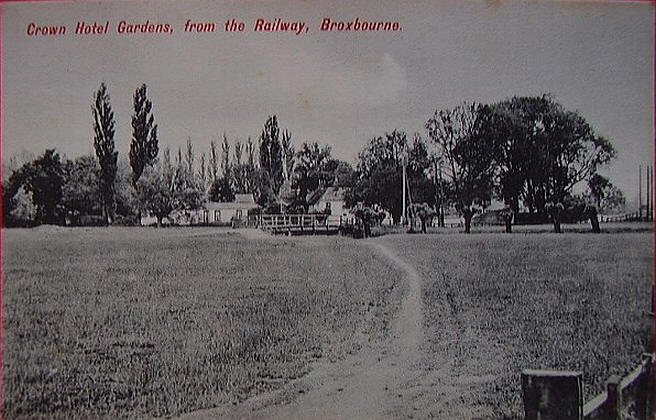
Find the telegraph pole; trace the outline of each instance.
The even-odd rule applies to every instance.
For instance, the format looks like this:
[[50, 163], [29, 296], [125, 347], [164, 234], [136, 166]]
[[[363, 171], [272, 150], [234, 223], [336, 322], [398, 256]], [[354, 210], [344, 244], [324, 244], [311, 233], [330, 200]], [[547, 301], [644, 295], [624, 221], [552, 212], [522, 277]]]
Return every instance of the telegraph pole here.
[[639, 220], [642, 220], [642, 165], [639, 165]]
[[650, 204], [651, 196], [650, 192], [651, 188], [650, 171], [650, 167], [651, 166], [647, 165], [646, 170], [646, 212], [645, 216], [647, 220], [650, 220]]
[[433, 161], [434, 177], [433, 177], [435, 192], [435, 206], [437, 215], [438, 223], [437, 221], [438, 227], [442, 227], [440, 222], [441, 208], [441, 200], [442, 198], [439, 189], [438, 178], [438, 174], [437, 161], [436, 157], [433, 157]]
[[647, 195], [649, 202], [649, 206], [647, 209], [647, 220], [654, 220], [654, 167], [650, 165], [647, 168], [647, 174], [649, 182], [649, 186], [647, 188]]
[[444, 199], [444, 192], [442, 186], [442, 173], [441, 162], [438, 168], [438, 161], [436, 157], [433, 158], [433, 163], [435, 174], [436, 207], [438, 222], [438, 227], [444, 227], [444, 211], [443, 207]]
[[406, 212], [406, 158], [404, 154], [403, 158], [403, 162], [402, 185], [402, 212], [401, 221], [403, 226], [405, 226], [407, 221]]

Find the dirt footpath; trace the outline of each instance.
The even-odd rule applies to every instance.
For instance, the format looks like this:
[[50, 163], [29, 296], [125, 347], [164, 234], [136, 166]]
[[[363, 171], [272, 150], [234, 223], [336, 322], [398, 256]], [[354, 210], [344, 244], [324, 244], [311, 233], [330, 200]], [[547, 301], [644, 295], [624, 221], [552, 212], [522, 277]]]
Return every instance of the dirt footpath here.
[[[422, 348], [424, 342], [423, 329], [422, 279], [414, 268], [397, 256], [383, 240], [372, 240], [366, 242], [373, 250], [396, 264], [405, 274], [408, 292], [402, 300], [400, 309], [392, 322], [391, 336], [383, 342], [363, 342], [361, 351], [337, 363], [322, 362], [314, 364], [310, 374], [285, 386], [279, 390], [258, 396], [235, 406], [227, 406], [194, 412], [179, 418], [184, 419], [222, 419], [229, 418], [252, 419], [373, 419], [392, 419], [433, 418], [437, 415], [441, 418], [470, 418], [474, 413], [466, 411], [446, 413], [439, 409], [447, 402], [453, 402], [458, 399], [458, 389], [448, 386], [449, 362], [445, 360], [441, 369], [431, 372], [426, 370]], [[436, 386], [441, 388], [438, 393]]]

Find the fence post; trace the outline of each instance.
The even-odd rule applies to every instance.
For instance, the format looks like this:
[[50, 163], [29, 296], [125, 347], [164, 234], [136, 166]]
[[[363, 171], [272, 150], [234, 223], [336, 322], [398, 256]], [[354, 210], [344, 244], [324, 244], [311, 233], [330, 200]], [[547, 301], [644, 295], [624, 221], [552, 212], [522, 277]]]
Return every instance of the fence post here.
[[621, 382], [621, 378], [616, 375], [612, 375], [609, 379], [607, 383], [607, 420], [622, 420], [621, 411], [622, 407]]
[[525, 413], [525, 420], [583, 420], [583, 405], [582, 376], [581, 372], [534, 370], [527, 369], [522, 371], [521, 376], [522, 393]]
[[639, 419], [650, 420], [651, 405], [653, 393], [652, 393], [654, 377], [653, 376], [653, 354], [649, 353], [643, 353], [642, 358], [642, 370], [636, 404], [636, 413]]

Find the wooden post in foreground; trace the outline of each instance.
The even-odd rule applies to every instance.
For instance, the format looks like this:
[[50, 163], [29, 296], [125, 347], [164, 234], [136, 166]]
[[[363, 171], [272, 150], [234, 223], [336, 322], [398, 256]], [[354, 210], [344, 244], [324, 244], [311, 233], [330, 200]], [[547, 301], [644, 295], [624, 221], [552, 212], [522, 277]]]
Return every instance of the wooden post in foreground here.
[[583, 405], [582, 372], [535, 370], [522, 370], [521, 377], [522, 392], [525, 414], [525, 420], [583, 420]]
[[607, 420], [622, 420], [621, 410], [622, 406], [621, 384], [621, 379], [618, 375], [614, 375], [609, 378], [607, 385]]

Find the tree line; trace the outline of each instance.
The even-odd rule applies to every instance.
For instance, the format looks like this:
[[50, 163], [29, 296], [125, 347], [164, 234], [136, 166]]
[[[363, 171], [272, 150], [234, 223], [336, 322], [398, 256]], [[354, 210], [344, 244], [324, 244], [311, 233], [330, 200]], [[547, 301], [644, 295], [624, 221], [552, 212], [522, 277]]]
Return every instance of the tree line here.
[[[331, 148], [316, 142], [304, 141], [296, 151], [290, 130], [280, 128], [276, 115], [268, 117], [257, 140], [229, 141], [224, 133], [221, 141], [212, 139], [208, 152], [197, 153], [189, 137], [184, 148], [160, 150], [158, 129], [146, 84], [139, 86], [133, 96], [132, 131], [128, 159], [119, 159], [115, 139], [115, 119], [107, 87], [103, 82], [94, 94], [91, 109], [95, 155], [83, 156], [70, 160], [62, 157], [53, 149], [47, 150], [39, 157], [15, 166], [3, 184], [3, 220], [6, 225], [39, 223], [60, 224], [137, 224], [143, 212], [154, 215], [159, 224], [174, 211], [201, 209], [207, 201], [233, 201], [236, 194], [252, 194], [264, 212], [306, 213], [310, 211], [312, 193], [328, 186], [345, 187], [347, 204], [353, 208], [353, 213], [368, 225], [388, 214], [398, 223], [402, 215], [403, 201], [401, 193], [405, 174], [411, 216], [419, 218], [424, 226], [435, 217], [443, 226], [445, 209], [454, 209], [465, 220], [465, 231], [469, 232], [474, 214], [489, 206], [494, 197], [508, 206], [502, 213], [508, 232], [526, 207], [528, 215], [549, 217], [558, 233], [562, 219], [573, 213], [596, 219], [596, 210], [624, 205], [622, 193], [597, 171], [614, 157], [616, 152], [608, 140], [598, 135], [579, 113], [566, 110], [549, 95], [537, 97], [516, 97], [493, 104], [472, 103], [435, 111], [425, 124], [426, 136], [416, 133], [409, 137], [404, 131], [396, 130], [371, 138], [358, 155], [356, 168], [332, 156]], [[575, 192], [575, 185], [587, 184], [585, 193]]]
[[[415, 133], [411, 142], [405, 132], [395, 130], [380, 137], [373, 137], [358, 156], [357, 180], [349, 194], [350, 204], [363, 203], [367, 206], [376, 206], [390, 212], [395, 222], [401, 218], [402, 171], [405, 165], [409, 189], [413, 193], [411, 209], [425, 226], [425, 219], [436, 217], [443, 223], [443, 208], [453, 208], [464, 220], [466, 233], [470, 232], [473, 215], [490, 205], [492, 199], [498, 199], [507, 206], [502, 213], [508, 233], [521, 216], [533, 220], [552, 220], [555, 232], [560, 232], [562, 219], [589, 218], [595, 231], [599, 231], [597, 211], [624, 206], [624, 196], [609, 180], [598, 173], [598, 169], [612, 160], [617, 153], [609, 140], [597, 134], [578, 112], [567, 110], [549, 95], [536, 97], [516, 97], [492, 104], [471, 103], [435, 111], [425, 124], [427, 140]], [[583, 184], [586, 188], [582, 192], [575, 189]], [[527, 215], [520, 212], [522, 207], [527, 208]]]
[[236, 194], [253, 194], [258, 204], [267, 212], [291, 211], [309, 212], [309, 194], [320, 188], [332, 185], [346, 187], [354, 171], [348, 163], [332, 157], [330, 147], [305, 141], [296, 152], [290, 131], [281, 129], [275, 115], [269, 117], [264, 124], [259, 139], [254, 143], [250, 137], [244, 142], [237, 139], [230, 143], [224, 132], [222, 141], [212, 139], [208, 153], [201, 153], [198, 160], [191, 138], [187, 138], [186, 147], [173, 152], [167, 147], [160, 151], [158, 129], [145, 84], [137, 88], [133, 96], [132, 134], [127, 162], [120, 160], [116, 149], [115, 132], [116, 121], [107, 87], [103, 82], [94, 94], [91, 109], [95, 155], [83, 156], [70, 160], [62, 157], [53, 149], [49, 149], [37, 158], [12, 167], [8, 179], [3, 180], [3, 221], [5, 225], [58, 224], [122, 224], [137, 224], [143, 212], [154, 215], [159, 224], [175, 210], [198, 210], [208, 201], [233, 201]]

